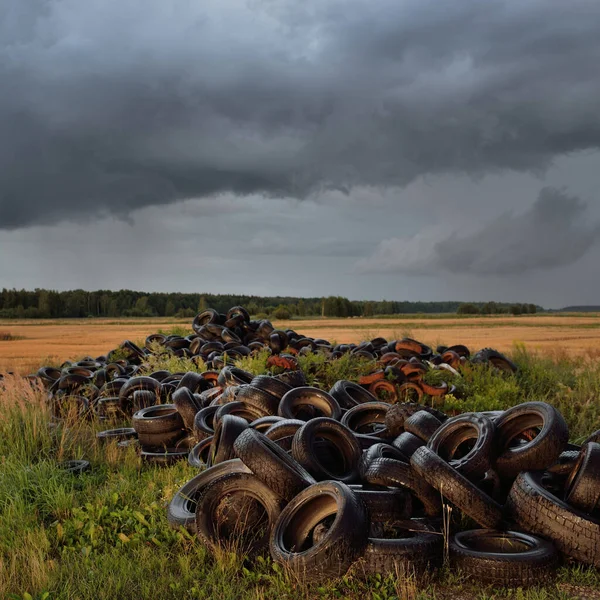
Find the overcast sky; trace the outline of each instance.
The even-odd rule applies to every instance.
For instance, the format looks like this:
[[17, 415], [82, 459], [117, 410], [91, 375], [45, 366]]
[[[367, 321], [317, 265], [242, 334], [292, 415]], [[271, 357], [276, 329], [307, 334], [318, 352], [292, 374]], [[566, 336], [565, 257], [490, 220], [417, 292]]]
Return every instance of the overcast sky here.
[[499, 1], [369, 0], [203, 0], [0, 0], [0, 287], [99, 288], [318, 296], [335, 294], [357, 299], [526, 301], [553, 307], [600, 302], [600, 76], [600, 2], [579, 0]]

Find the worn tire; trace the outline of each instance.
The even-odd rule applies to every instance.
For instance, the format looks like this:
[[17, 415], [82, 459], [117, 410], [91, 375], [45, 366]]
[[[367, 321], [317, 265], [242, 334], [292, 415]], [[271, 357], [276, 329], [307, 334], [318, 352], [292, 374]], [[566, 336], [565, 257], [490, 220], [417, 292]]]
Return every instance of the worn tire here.
[[[289, 569], [300, 579], [306, 581], [326, 581], [333, 577], [342, 576], [357, 558], [362, 555], [367, 541], [368, 529], [368, 516], [365, 506], [351, 489], [341, 482], [325, 481], [309, 487], [295, 497], [283, 510], [273, 529], [270, 540], [270, 549], [273, 560]], [[312, 530], [322, 521], [335, 514], [335, 519], [330, 527], [317, 544], [310, 546]]]
[[135, 413], [132, 418], [132, 426], [138, 434], [160, 434], [183, 429], [184, 425], [183, 420], [174, 404], [166, 404], [148, 407], [140, 410]]
[[276, 415], [280, 401], [280, 398], [272, 394], [268, 391], [251, 385], [247, 385], [241, 386], [237, 396], [237, 399], [262, 410], [265, 415]]
[[360, 404], [348, 410], [341, 419], [341, 423], [347, 427], [357, 435], [369, 435], [382, 438], [388, 438], [389, 434], [385, 426], [385, 416], [391, 405], [384, 402], [377, 401]]
[[438, 410], [415, 403], [399, 403], [391, 406], [386, 414], [385, 425], [391, 437], [396, 437], [404, 432], [404, 422], [412, 415], [419, 411], [424, 410], [432, 414], [442, 422], [446, 419], [445, 415]]
[[426, 443], [423, 440], [411, 433], [407, 432], [402, 432], [392, 443], [393, 447], [395, 448], [405, 456], [405, 460], [409, 461], [411, 457], [415, 451]]
[[574, 507], [587, 513], [592, 513], [597, 507], [600, 500], [600, 444], [591, 442], [583, 447], [580, 453], [577, 461], [568, 478], [565, 486], [566, 492], [565, 498], [566, 502]]
[[116, 429], [107, 430], [96, 433], [96, 437], [100, 442], [115, 441], [124, 441], [122, 440], [137, 438], [137, 434], [134, 428], [118, 428]]
[[362, 559], [358, 564], [357, 568], [366, 575], [392, 575], [396, 577], [410, 577], [414, 575], [420, 576], [432, 569], [441, 565], [443, 554], [443, 537], [439, 534], [423, 532], [404, 531], [399, 533], [402, 537], [390, 539], [375, 537], [369, 537], [367, 545]]
[[300, 418], [302, 420], [302, 411], [305, 408], [309, 408], [316, 412], [318, 416], [327, 417], [338, 421], [341, 417], [341, 409], [337, 401], [328, 393], [313, 387], [301, 387], [292, 389], [283, 396], [278, 407], [278, 415], [288, 419]]
[[231, 415], [225, 415], [217, 424], [212, 442], [210, 456], [211, 464], [215, 465], [230, 459], [235, 458], [234, 443], [237, 438], [242, 432], [248, 428], [248, 422], [241, 418]]
[[366, 488], [361, 485], [349, 485], [352, 490], [366, 506], [369, 515], [370, 523], [394, 523], [408, 519], [412, 514], [412, 497], [409, 491], [399, 488], [385, 487], [381, 489], [374, 489]]
[[179, 429], [177, 430], [169, 431], [162, 433], [146, 433], [142, 432], [138, 434], [137, 438], [142, 449], [150, 451], [157, 451], [175, 447], [177, 442], [187, 435], [185, 429]]
[[[319, 417], [311, 420], [303, 425], [294, 436], [292, 444], [292, 456], [310, 473], [318, 480], [332, 479], [348, 483], [358, 480], [358, 464], [361, 457], [362, 451], [356, 438], [350, 430], [339, 422], [325, 417]], [[322, 460], [321, 453], [317, 451], [316, 444], [317, 438], [325, 438], [336, 450], [338, 461], [334, 469]]]
[[181, 416], [186, 429], [192, 431], [194, 427], [194, 418], [201, 408], [197, 403], [192, 391], [187, 387], [179, 387], [171, 396], [172, 402]]
[[291, 457], [274, 442], [256, 430], [248, 428], [239, 435], [234, 443], [234, 450], [237, 456], [246, 464], [256, 477], [264, 483], [284, 500], [289, 501], [302, 490], [315, 483], [314, 478], [295, 460]]
[[[483, 476], [490, 468], [495, 455], [495, 428], [493, 422], [485, 416], [478, 413], [464, 413], [448, 420], [438, 429], [430, 439], [427, 446], [461, 473], [469, 478]], [[471, 449], [459, 457], [455, 457], [463, 443], [475, 440]]]
[[502, 532], [488, 529], [480, 529], [468, 531], [462, 531], [453, 536], [449, 544], [449, 554], [452, 567], [471, 577], [478, 583], [493, 585], [497, 587], [528, 587], [551, 581], [554, 576], [558, 561], [558, 554], [552, 543], [533, 535], [511, 531]]
[[195, 416], [193, 430], [196, 437], [199, 441], [206, 438], [214, 435], [214, 418], [215, 414], [218, 409], [218, 406], [209, 406], [200, 410]]
[[384, 443], [378, 443], [373, 445], [366, 450], [364, 450], [359, 462], [359, 476], [364, 480], [366, 472], [373, 461], [380, 458], [389, 458], [400, 461], [408, 462], [408, 459], [405, 455], [392, 445]]
[[380, 458], [373, 461], [365, 473], [365, 479], [369, 484], [404, 488], [408, 490], [420, 501], [427, 516], [437, 516], [441, 513], [442, 507], [439, 493], [428, 483], [421, 478], [411, 467], [409, 463], [388, 458]]
[[404, 423], [404, 429], [406, 432], [411, 433], [427, 443], [434, 434], [441, 426], [441, 422], [437, 418], [426, 411], [418, 411], [407, 419]]
[[431, 450], [425, 446], [418, 449], [411, 458], [411, 464], [418, 474], [441, 494], [445, 498], [461, 511], [470, 517], [483, 527], [494, 529], [498, 528], [502, 520], [502, 507], [468, 480]]
[[[203, 489], [197, 501], [196, 514], [196, 534], [210, 547], [224, 545], [227, 550], [230, 544], [237, 553], [253, 555], [261, 552], [267, 548], [272, 530], [279, 517], [284, 504], [281, 498], [262, 482], [250, 473], [229, 473], [214, 480]], [[223, 519], [220, 513], [223, 502], [226, 506], [228, 497], [236, 500], [232, 513], [233, 520], [227, 517]], [[256, 510], [251, 503], [258, 503], [264, 511]]]
[[330, 395], [336, 399], [342, 408], [350, 409], [355, 406], [368, 402], [377, 402], [377, 398], [358, 384], [345, 380], [338, 380], [333, 386], [329, 392]]
[[212, 443], [212, 436], [210, 436], [197, 443], [190, 451], [188, 457], [188, 462], [191, 466], [199, 468], [210, 467], [210, 451]]
[[[568, 427], [559, 411], [549, 404], [542, 402], [526, 402], [507, 410], [495, 420], [496, 432], [496, 443], [498, 447], [498, 457], [495, 463], [495, 469], [501, 477], [508, 479], [515, 478], [521, 471], [542, 470], [554, 464], [559, 456], [563, 452], [568, 441]], [[541, 427], [540, 431], [530, 442], [510, 448], [512, 442], [534, 427]]]
[[600, 568], [600, 519], [588, 515], [569, 505], [544, 488], [542, 484], [543, 473], [539, 472], [524, 472], [517, 477], [510, 491], [505, 508], [507, 515], [517, 528], [534, 534], [538, 534], [552, 541], [561, 553], [584, 563]]
[[196, 512], [197, 502], [203, 488], [224, 475], [232, 473], [251, 473], [247, 466], [238, 459], [232, 459], [205, 470], [201, 473], [190, 480], [178, 490], [167, 507], [167, 519], [170, 526], [174, 528], [184, 527], [191, 533], [196, 534]]

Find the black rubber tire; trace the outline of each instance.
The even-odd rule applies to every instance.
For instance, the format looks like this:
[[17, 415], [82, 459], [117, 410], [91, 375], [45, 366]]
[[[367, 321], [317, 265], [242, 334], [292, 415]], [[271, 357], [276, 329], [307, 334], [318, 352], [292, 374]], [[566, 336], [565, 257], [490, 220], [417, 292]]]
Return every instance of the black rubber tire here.
[[397, 533], [402, 537], [390, 539], [369, 537], [363, 558], [357, 563], [357, 570], [367, 576], [374, 575], [402, 577], [421, 576], [427, 572], [440, 566], [443, 558], [443, 536], [433, 533], [406, 531]]
[[[479, 413], [465, 413], [448, 420], [438, 429], [430, 439], [427, 446], [467, 478], [480, 477], [490, 470], [495, 454], [495, 428], [493, 422], [487, 417]], [[463, 443], [474, 440], [472, 448], [459, 457], [455, 457]]]
[[338, 380], [333, 386], [329, 392], [329, 394], [337, 400], [341, 408], [351, 409], [352, 407], [369, 402], [377, 402], [378, 399], [358, 384], [345, 380]]
[[385, 426], [385, 416], [391, 405], [384, 402], [375, 401], [377, 402], [362, 403], [348, 410], [341, 418], [341, 422], [357, 435], [369, 435], [385, 439], [390, 437]]
[[220, 371], [217, 382], [223, 388], [243, 385], [250, 384], [253, 378], [252, 374], [237, 367], [229, 365], [227, 365]]
[[159, 399], [157, 397], [156, 393], [151, 391], [145, 390], [135, 390], [131, 396], [130, 409], [134, 413], [142, 409], [157, 405]]
[[511, 531], [504, 532], [487, 529], [460, 531], [450, 539], [449, 552], [451, 566], [480, 583], [491, 585], [496, 587], [523, 588], [547, 583], [553, 579], [558, 563], [558, 554], [552, 543], [530, 534]]
[[234, 449], [236, 454], [249, 468], [254, 474], [258, 478], [283, 499], [289, 501], [302, 490], [315, 483], [315, 479], [295, 460], [291, 457], [274, 442], [256, 430], [248, 428], [239, 435], [234, 443]]
[[489, 363], [498, 369], [510, 373], [516, 373], [518, 369], [517, 365], [510, 360], [506, 356], [495, 350], [490, 348], [484, 348], [475, 353], [472, 358], [472, 362], [475, 364]]
[[[284, 504], [283, 500], [262, 482], [250, 473], [229, 473], [214, 480], [203, 488], [197, 501], [196, 516], [196, 533], [209, 547], [220, 546], [230, 551], [235, 550], [237, 554], [254, 555], [260, 553], [268, 547], [270, 536], [274, 526], [279, 517]], [[231, 530], [221, 528], [223, 521], [219, 513], [220, 504], [228, 497], [235, 498], [235, 506], [231, 516], [235, 515], [233, 524], [227, 519], [229, 526], [234, 525]], [[262, 506], [267, 518], [266, 524], [260, 517], [260, 511], [253, 510], [249, 504], [244, 507], [244, 500], [256, 501]]]
[[242, 432], [248, 428], [248, 422], [241, 418], [231, 415], [225, 415], [219, 422], [216, 427], [211, 447], [210, 458], [212, 466], [230, 459], [235, 458], [234, 443], [237, 438]]
[[199, 468], [210, 467], [210, 451], [212, 443], [212, 436], [210, 436], [197, 443], [190, 451], [188, 457], [188, 462], [191, 466]]
[[140, 410], [135, 413], [132, 418], [132, 426], [138, 434], [144, 433], [155, 434], [166, 433], [183, 429], [184, 425], [183, 421], [174, 404], [166, 404], [148, 407]]
[[374, 489], [366, 488], [361, 485], [349, 485], [352, 490], [366, 506], [369, 515], [370, 523], [394, 523], [409, 519], [412, 514], [412, 497], [409, 491], [399, 488], [385, 487], [381, 489]]
[[307, 386], [307, 382], [303, 372], [301, 371], [288, 371], [275, 376], [273, 377], [287, 384], [293, 388], [302, 387]]
[[327, 393], [314, 387], [301, 387], [299, 388], [294, 388], [285, 394], [280, 401], [278, 409], [278, 415], [288, 419], [301, 418], [301, 413], [303, 408], [308, 407], [312, 408], [317, 414], [317, 416], [324, 416], [338, 421], [341, 417], [341, 409], [337, 401]]
[[[292, 444], [292, 457], [318, 480], [335, 480], [350, 483], [359, 480], [358, 466], [362, 451], [356, 438], [350, 430], [339, 422], [325, 417], [320, 417], [311, 420], [303, 425], [294, 436]], [[336, 460], [335, 470], [331, 468], [331, 464], [326, 464], [321, 453], [317, 449], [316, 444], [318, 437], [326, 440], [336, 449]]]
[[494, 529], [498, 528], [502, 520], [502, 507], [454, 469], [427, 447], [420, 447], [411, 458], [411, 464], [417, 473], [451, 503], [483, 527]]
[[138, 433], [138, 440], [142, 449], [150, 451], [162, 451], [165, 449], [170, 448], [174, 449], [178, 441], [179, 441], [186, 436], [186, 431], [182, 429], [158, 433], [146, 433], [142, 432]]
[[407, 419], [404, 421], [404, 428], [406, 432], [411, 433], [427, 443], [434, 434], [440, 427], [441, 423], [437, 418], [426, 411], [418, 411]]
[[287, 419], [281, 418], [281, 420], [269, 427], [265, 433], [268, 438], [275, 441], [291, 436], [293, 437], [296, 433], [306, 422], [298, 419]]
[[168, 449], [159, 451], [142, 449], [140, 456], [143, 461], [158, 466], [168, 466], [182, 460], [186, 459], [188, 455], [188, 450], [177, 450], [173, 448], [166, 448]]
[[[501, 478], [514, 479], [521, 471], [536, 470], [542, 470], [554, 464], [559, 456], [563, 452], [568, 441], [568, 427], [560, 412], [552, 406], [543, 402], [526, 402], [507, 410], [495, 420], [498, 455], [494, 467]], [[527, 443], [510, 448], [511, 443], [526, 431], [538, 426], [542, 428], [537, 436]]]
[[405, 455], [392, 445], [384, 443], [378, 443], [371, 446], [366, 450], [363, 453], [359, 461], [359, 476], [364, 480], [366, 472], [373, 461], [380, 458], [389, 458], [400, 461], [408, 462], [408, 458]]
[[[326, 481], [311, 486], [300, 493], [285, 507], [275, 525], [270, 538], [270, 549], [273, 560], [292, 572], [295, 576], [304, 581], [320, 582], [344, 575], [353, 562], [362, 555], [367, 541], [368, 529], [368, 517], [366, 508], [354, 492], [342, 482]], [[312, 530], [323, 520], [335, 515], [334, 521], [319, 543], [310, 546]]]
[[386, 414], [385, 425], [391, 437], [396, 437], [404, 432], [404, 421], [418, 411], [424, 410], [432, 414], [443, 423], [447, 417], [440, 411], [415, 403], [399, 403], [391, 406]]
[[193, 430], [196, 437], [200, 442], [204, 438], [214, 436], [214, 416], [219, 406], [209, 406], [200, 410], [195, 416]]
[[272, 415], [268, 416], [262, 417], [253, 421], [248, 425], [261, 433], [266, 433], [267, 430], [274, 424], [283, 420], [283, 418], [277, 416]]
[[137, 434], [134, 428], [118, 428], [116, 429], [107, 430], [96, 433], [96, 437], [100, 442], [117, 441], [122, 441], [128, 439], [132, 439], [137, 438]]
[[402, 432], [392, 443], [393, 447], [395, 448], [404, 455], [408, 462], [415, 451], [426, 443], [423, 440], [411, 433], [407, 432]]
[[280, 399], [267, 391], [251, 385], [240, 386], [237, 396], [238, 401], [243, 401], [249, 404], [257, 407], [262, 410], [265, 415], [276, 415], [280, 401]]
[[600, 568], [600, 519], [588, 515], [569, 505], [544, 488], [542, 484], [543, 472], [522, 472], [514, 482], [509, 494], [505, 507], [506, 514], [518, 529], [537, 534], [553, 542], [561, 553], [581, 562]]
[[403, 488], [408, 490], [420, 501], [427, 516], [437, 516], [441, 514], [442, 507], [439, 493], [435, 489], [416, 474], [409, 463], [387, 458], [380, 458], [373, 461], [367, 470], [364, 478], [369, 484]]
[[242, 402], [236, 400], [223, 405], [219, 406], [214, 416], [213, 420], [216, 428], [218, 423], [224, 415], [229, 414], [237, 416], [244, 419], [250, 423], [262, 417], [270, 416], [267, 412], [253, 405]]
[[226, 474], [235, 473], [252, 473], [243, 462], [238, 459], [233, 459], [207, 469], [190, 480], [178, 490], [167, 507], [167, 519], [170, 526], [174, 528], [183, 527], [193, 534], [196, 534], [196, 513], [197, 501], [204, 487]]
[[576, 508], [589, 514], [594, 512], [600, 501], [600, 444], [591, 442], [583, 447], [571, 473], [568, 478], [565, 487], [566, 492], [565, 497], [566, 502]]
[[278, 404], [280, 400], [286, 393], [292, 389], [292, 386], [281, 380], [275, 377], [266, 375], [260, 375], [253, 378], [250, 383], [251, 386], [269, 394], [276, 398]]
[[557, 461], [551, 466], [547, 467], [546, 472], [558, 476], [568, 477], [577, 463], [581, 450], [564, 450], [559, 456]]
[[119, 390], [119, 400], [121, 410], [126, 414], [131, 414], [132, 408], [133, 393], [138, 390], [141, 390], [153, 392], [158, 400], [161, 384], [154, 378], [146, 376], [139, 376], [135, 377], [131, 377]]
[[171, 396], [172, 402], [181, 416], [185, 427], [187, 430], [192, 431], [194, 427], [194, 418], [201, 408], [197, 403], [192, 391], [186, 387], [179, 387]]
[[179, 381], [177, 389], [185, 388], [189, 389], [192, 394], [198, 392], [204, 391], [207, 387], [206, 381], [202, 377], [199, 373], [192, 371], [186, 373]]

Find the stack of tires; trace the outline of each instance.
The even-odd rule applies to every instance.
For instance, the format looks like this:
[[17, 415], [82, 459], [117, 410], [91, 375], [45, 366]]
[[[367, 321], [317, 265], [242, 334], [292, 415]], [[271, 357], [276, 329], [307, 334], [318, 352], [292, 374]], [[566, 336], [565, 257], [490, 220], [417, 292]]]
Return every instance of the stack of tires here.
[[[558, 410], [543, 402], [524, 403], [508, 410], [489, 413], [467, 413], [450, 418], [435, 409], [415, 404], [384, 404], [354, 383], [339, 381], [329, 393], [303, 386], [271, 394], [239, 390], [236, 410], [217, 416], [211, 432], [204, 430], [206, 419], [203, 415], [199, 429], [205, 436], [189, 455], [191, 464], [209, 467], [185, 485], [169, 504], [168, 517], [173, 527], [185, 526], [210, 547], [222, 545], [250, 556], [270, 550], [272, 558], [300, 577], [315, 581], [343, 575], [350, 567], [361, 574], [411, 572], [422, 573], [441, 565], [444, 557], [443, 506], [453, 507], [448, 531], [450, 563], [463, 572], [495, 585], [527, 586], [552, 577], [561, 555], [600, 567], [599, 472], [600, 447], [593, 436], [581, 447], [568, 445], [568, 429]], [[243, 403], [271, 413], [259, 417]]]

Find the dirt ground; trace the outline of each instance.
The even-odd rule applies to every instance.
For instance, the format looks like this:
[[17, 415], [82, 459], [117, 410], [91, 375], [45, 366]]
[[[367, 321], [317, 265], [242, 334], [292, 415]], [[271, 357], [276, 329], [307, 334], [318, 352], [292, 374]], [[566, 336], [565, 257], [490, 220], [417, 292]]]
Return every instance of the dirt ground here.
[[[492, 347], [508, 352], [516, 343], [523, 343], [529, 349], [545, 353], [564, 352], [600, 356], [600, 314], [573, 316], [547, 315], [511, 317], [506, 315], [470, 318], [438, 316], [427, 318], [386, 318], [310, 319], [276, 322], [276, 327], [291, 328], [310, 337], [318, 337], [338, 342], [355, 342], [379, 336], [394, 340], [408, 335], [431, 345], [463, 343], [473, 350], [483, 347]], [[183, 327], [191, 333], [191, 320], [156, 319], [105, 319], [0, 321], [0, 371], [33, 372], [42, 364], [62, 362], [67, 359], [77, 359], [86, 355], [97, 356], [105, 353], [127, 339], [142, 343], [148, 334], [161, 330], [168, 330], [176, 326]], [[1, 341], [3, 332], [18, 338], [11, 341]]]

